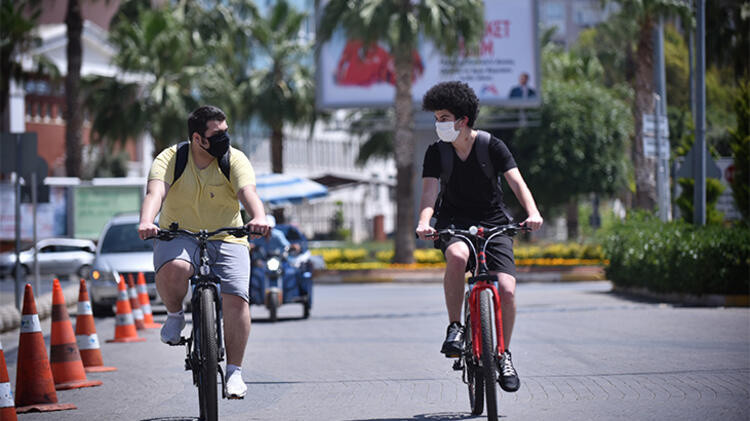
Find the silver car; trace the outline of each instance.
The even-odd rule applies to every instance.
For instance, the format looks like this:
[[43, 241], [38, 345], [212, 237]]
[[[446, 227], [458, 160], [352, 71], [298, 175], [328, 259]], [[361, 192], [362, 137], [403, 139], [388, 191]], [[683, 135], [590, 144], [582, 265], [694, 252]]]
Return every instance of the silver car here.
[[[82, 278], [88, 278], [94, 259], [95, 245], [91, 240], [64, 238], [50, 238], [37, 241], [39, 269], [41, 275], [54, 275], [62, 277], [74, 274]], [[20, 252], [21, 276], [24, 277], [34, 272], [34, 247]], [[14, 252], [0, 253], [0, 276], [14, 275], [16, 257]]]
[[153, 241], [143, 241], [138, 237], [137, 228], [140, 218], [135, 214], [126, 214], [113, 217], [104, 227], [98, 242], [95, 259], [89, 282], [89, 290], [94, 312], [98, 315], [111, 315], [117, 300], [117, 282], [122, 274], [127, 282], [130, 275], [135, 282], [139, 273], [144, 274], [150, 299], [158, 301], [154, 280], [153, 253]]

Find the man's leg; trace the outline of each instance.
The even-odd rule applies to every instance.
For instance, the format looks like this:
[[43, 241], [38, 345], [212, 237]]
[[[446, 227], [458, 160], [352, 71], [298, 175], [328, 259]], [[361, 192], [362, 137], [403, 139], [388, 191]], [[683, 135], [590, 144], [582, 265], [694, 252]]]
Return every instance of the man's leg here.
[[498, 278], [499, 290], [501, 300], [501, 304], [503, 331], [503, 337], [506, 349], [510, 347], [510, 343], [515, 320], [516, 312], [515, 294], [516, 286], [516, 278], [506, 273], [497, 273]]
[[235, 295], [227, 294], [222, 294], [224, 321], [224, 333], [227, 352], [227, 364], [241, 367], [251, 327], [251, 322], [249, 306], [247, 302], [242, 298]]
[[444, 276], [444, 289], [446, 305], [450, 322], [460, 322], [464, 297], [466, 264], [469, 257], [469, 251], [468, 247], [463, 241], [459, 241], [452, 244], [446, 248], [445, 252], [446, 264], [446, 268]]
[[160, 332], [162, 342], [171, 344], [175, 344], [179, 342], [181, 336], [181, 332], [185, 325], [184, 314], [182, 310], [182, 303], [188, 289], [188, 279], [192, 276], [193, 270], [192, 264], [183, 260], [175, 259], [163, 264], [159, 269], [155, 279], [157, 290], [168, 312], [168, 317]]
[[503, 338], [506, 350], [500, 357], [500, 376], [498, 380], [502, 389], [508, 392], [514, 392], [518, 390], [520, 386], [520, 381], [511, 359], [511, 354], [509, 350], [512, 333], [515, 320], [516, 310], [515, 297], [516, 281], [515, 277], [505, 273], [497, 273], [501, 303], [503, 331]]
[[461, 325], [461, 313], [464, 296], [464, 282], [465, 268], [469, 253], [468, 246], [460, 241], [448, 246], [445, 251], [446, 261], [446, 269], [444, 277], [444, 289], [447, 312], [448, 310], [449, 324], [446, 334], [446, 338], [440, 351], [448, 357], [456, 357], [460, 355], [463, 349], [463, 335], [464, 329]]

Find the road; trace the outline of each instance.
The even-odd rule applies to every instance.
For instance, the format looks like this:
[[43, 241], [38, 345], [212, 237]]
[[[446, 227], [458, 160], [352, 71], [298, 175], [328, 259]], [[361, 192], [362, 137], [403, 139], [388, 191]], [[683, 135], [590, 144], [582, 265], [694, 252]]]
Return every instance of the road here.
[[[504, 420], [750, 420], [750, 309], [690, 308], [628, 300], [610, 293], [611, 284], [604, 282], [552, 284], [520, 284], [517, 293], [519, 311], [511, 350], [523, 385], [516, 394], [501, 393], [498, 410]], [[301, 305], [281, 308], [282, 321], [274, 324], [264, 321], [265, 309], [253, 307], [254, 324], [242, 367], [249, 393], [243, 401], [220, 401], [221, 420], [460, 420], [485, 419], [469, 415], [467, 390], [447, 359], [438, 354], [446, 326], [441, 286], [435, 284], [392, 284], [318, 285], [311, 319], [300, 321]], [[118, 366], [118, 372], [88, 375], [105, 383], [100, 387], [58, 392], [59, 401], [78, 405], [75, 411], [21, 415], [20, 420], [194, 420], [198, 413], [197, 393], [183, 367], [184, 348], [161, 345], [157, 330], [145, 332], [146, 342], [129, 344], [104, 344], [114, 333], [113, 319], [96, 319], [106, 365]], [[17, 338], [17, 330], [1, 335], [14, 391]], [[49, 342], [49, 320], [42, 325]]]

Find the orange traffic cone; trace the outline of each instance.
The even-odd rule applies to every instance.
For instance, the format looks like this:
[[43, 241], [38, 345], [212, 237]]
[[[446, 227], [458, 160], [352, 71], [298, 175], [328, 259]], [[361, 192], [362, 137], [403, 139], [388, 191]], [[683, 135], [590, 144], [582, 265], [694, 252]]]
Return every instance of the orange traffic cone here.
[[125, 342], [139, 342], [147, 340], [138, 336], [136, 330], [129, 300], [126, 284], [122, 274], [118, 286], [118, 298], [116, 308], [116, 315], [115, 338], [106, 341], [109, 343], [114, 342], [120, 343]]
[[6, 363], [2, 346], [0, 342], [0, 420], [5, 421], [17, 421], [17, 417], [7, 369]]
[[128, 287], [129, 301], [132, 309], [135, 325], [137, 330], [141, 330], [145, 329], [144, 317], [138, 299], [137, 294], [133, 280], [132, 274], [128, 274]]
[[118, 368], [104, 366], [98, 337], [95, 326], [92, 309], [88, 294], [85, 280], [81, 278], [80, 282], [77, 314], [75, 331], [77, 344], [79, 349], [84, 368], [86, 372], [105, 372], [116, 371]]
[[146, 328], [159, 328], [163, 325], [154, 322], [150, 301], [143, 272], [139, 272], [138, 274], [136, 287], [138, 295], [138, 300], [144, 315], [144, 323]]
[[19, 341], [16, 380], [16, 393], [15, 400], [17, 413], [36, 411], [41, 412], [76, 409], [74, 404], [58, 404], [53, 377], [48, 358], [31, 285], [26, 283], [25, 290]]
[[98, 380], [87, 380], [82, 362], [73, 329], [67, 310], [62, 289], [58, 279], [54, 279], [53, 284], [52, 326], [51, 331], [50, 361], [56, 390], [65, 390], [86, 387], [101, 386], [102, 382]]

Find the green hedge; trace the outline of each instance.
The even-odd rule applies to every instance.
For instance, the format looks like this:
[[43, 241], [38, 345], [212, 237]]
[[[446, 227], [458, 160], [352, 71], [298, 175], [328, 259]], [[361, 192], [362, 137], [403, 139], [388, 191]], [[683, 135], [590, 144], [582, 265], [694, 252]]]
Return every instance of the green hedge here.
[[663, 223], [651, 217], [640, 217], [614, 226], [604, 242], [604, 252], [610, 263], [606, 270], [607, 277], [619, 286], [644, 287], [655, 292], [678, 292], [694, 294], [750, 294], [750, 230], [746, 227], [730, 227], [714, 226], [696, 227], [683, 222]]

